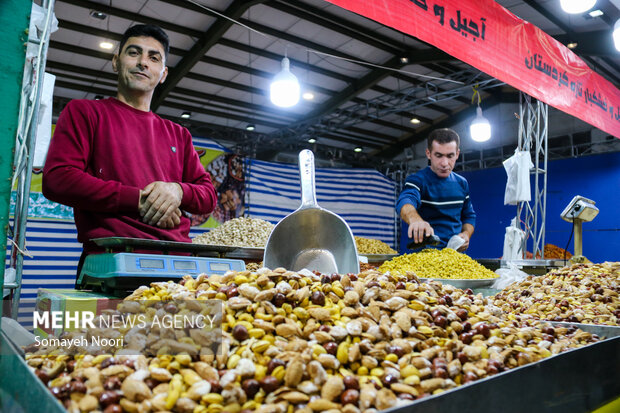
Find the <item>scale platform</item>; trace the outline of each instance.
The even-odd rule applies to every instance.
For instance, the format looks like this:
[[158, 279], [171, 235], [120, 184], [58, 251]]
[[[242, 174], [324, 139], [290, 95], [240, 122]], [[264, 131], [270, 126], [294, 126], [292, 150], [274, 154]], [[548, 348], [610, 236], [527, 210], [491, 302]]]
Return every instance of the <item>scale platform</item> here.
[[173, 280], [178, 281], [185, 275], [197, 276], [202, 273], [209, 274], [224, 274], [228, 271], [245, 271], [245, 264], [243, 260], [223, 258], [129, 253], [110, 253], [87, 255], [76, 285], [81, 289], [88, 289], [118, 296], [123, 296], [142, 285], [147, 285], [152, 282]]

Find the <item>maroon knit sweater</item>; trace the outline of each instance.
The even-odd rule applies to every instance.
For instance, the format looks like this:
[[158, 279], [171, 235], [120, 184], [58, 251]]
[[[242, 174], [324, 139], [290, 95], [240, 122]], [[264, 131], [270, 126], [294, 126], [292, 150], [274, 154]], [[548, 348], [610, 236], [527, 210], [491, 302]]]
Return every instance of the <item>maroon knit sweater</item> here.
[[140, 190], [153, 181], [178, 182], [184, 191], [180, 209], [197, 214], [208, 214], [214, 209], [217, 199], [215, 190], [192, 144], [191, 135], [186, 128], [162, 118], [151, 112], [140, 111], [113, 98], [102, 100], [72, 100], [61, 113], [49, 149], [43, 173], [43, 194], [48, 199], [73, 207], [76, 227], [78, 231], [78, 241], [83, 242], [86, 253], [102, 251], [89, 239], [116, 236], [189, 242], [190, 219], [183, 216], [179, 225], [172, 229], [163, 229], [143, 223], [140, 219], [138, 208]]

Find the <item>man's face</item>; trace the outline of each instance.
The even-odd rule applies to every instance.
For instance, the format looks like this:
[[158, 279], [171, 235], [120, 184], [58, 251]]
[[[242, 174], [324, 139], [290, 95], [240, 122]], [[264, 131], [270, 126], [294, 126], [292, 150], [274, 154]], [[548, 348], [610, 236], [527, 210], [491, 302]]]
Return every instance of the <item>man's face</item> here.
[[148, 92], [152, 93], [157, 85], [164, 82], [168, 72], [164, 59], [164, 50], [162, 44], [152, 37], [130, 37], [124, 45], [122, 50], [113, 59], [113, 70], [118, 73], [119, 90], [123, 90], [133, 92]]
[[450, 142], [445, 144], [441, 144], [433, 140], [431, 150], [426, 149], [426, 155], [430, 162], [430, 168], [435, 174], [441, 178], [447, 178], [452, 171], [459, 155], [459, 150], [456, 142]]

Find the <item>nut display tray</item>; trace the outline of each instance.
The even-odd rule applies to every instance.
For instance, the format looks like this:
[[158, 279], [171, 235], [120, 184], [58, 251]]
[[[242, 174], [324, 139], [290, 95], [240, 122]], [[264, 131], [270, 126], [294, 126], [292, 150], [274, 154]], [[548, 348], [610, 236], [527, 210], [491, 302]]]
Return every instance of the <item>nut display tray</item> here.
[[362, 256], [367, 257], [369, 263], [375, 263], [388, 261], [399, 255], [397, 254], [366, 254], [358, 253], [359, 256]]

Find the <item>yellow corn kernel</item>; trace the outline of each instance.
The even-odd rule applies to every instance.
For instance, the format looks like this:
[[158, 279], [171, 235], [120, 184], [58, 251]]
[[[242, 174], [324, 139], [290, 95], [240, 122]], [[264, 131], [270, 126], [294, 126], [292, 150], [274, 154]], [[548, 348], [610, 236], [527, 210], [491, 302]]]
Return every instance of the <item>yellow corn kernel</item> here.
[[232, 403], [225, 406], [224, 407], [224, 411], [232, 413], [239, 413], [241, 410], [241, 406], [237, 403]]
[[313, 345], [313, 355], [317, 356], [321, 354], [325, 354], [327, 353], [326, 349], [322, 346], [318, 344], [314, 344], [316, 345]]
[[286, 317], [287, 315], [286, 311], [282, 308], [277, 308], [276, 310], [276, 314], [282, 316], [282, 317]]
[[234, 369], [237, 365], [241, 358], [239, 355], [235, 354], [234, 354], [228, 359], [227, 364], [227, 368], [230, 369]]
[[355, 374], [352, 371], [347, 369], [343, 367], [342, 366], [339, 370], [339, 373], [344, 377], [348, 376], [352, 376]]
[[381, 378], [383, 376], [384, 372], [385, 371], [381, 368], [377, 367], [370, 370], [370, 375], [373, 376]]
[[222, 292], [219, 292], [215, 295], [215, 299], [217, 299], [225, 301], [227, 300], [227, 296], [226, 294]]
[[266, 376], [267, 368], [266, 366], [262, 365], [256, 365], [255, 368], [255, 374], [254, 378], [257, 380], [261, 380], [262, 379]]
[[433, 335], [433, 331], [430, 327], [426, 326], [421, 326], [417, 328], [418, 331], [423, 334], [428, 336], [432, 336]]
[[291, 404], [289, 404], [287, 408], [287, 413], [293, 413], [294, 411], [294, 406]]
[[[170, 362], [167, 367], [169, 371], [170, 370], [180, 370], [181, 368], [181, 366], [179, 362], [175, 360], [175, 361]], [[166, 352], [168, 352], [171, 350], [167, 349]], [[162, 348], [164, 348], [163, 346]]]
[[293, 311], [293, 312], [297, 317], [298, 319], [302, 320], [306, 320], [309, 316], [309, 315], [306, 309], [302, 307], [296, 307]]
[[207, 408], [207, 413], [218, 413], [222, 412], [224, 408], [221, 404], [217, 403], [215, 404], [210, 404]]
[[112, 355], [108, 354], [103, 354], [95, 357], [92, 361], [92, 365], [97, 365], [101, 363], [103, 361], [107, 359], [112, 357]]
[[275, 345], [275, 337], [269, 333], [262, 338], [264, 342], [265, 341], [266, 341], [273, 345], [274, 343]]
[[252, 346], [252, 350], [257, 353], [261, 353], [265, 351], [271, 344], [270, 342], [265, 340], [262, 340], [257, 342]]
[[197, 405], [194, 409], [192, 413], [207, 413], [207, 409], [206, 406], [202, 405]]
[[415, 375], [415, 376], [419, 376], [420, 375], [419, 371], [415, 366], [411, 365], [408, 365], [401, 369], [401, 376], [406, 378]]
[[176, 403], [179, 397], [183, 387], [182, 383], [183, 379], [180, 374], [175, 374], [170, 382], [168, 394], [166, 398], [166, 409], [170, 410]]
[[190, 356], [186, 354], [180, 354], [175, 356], [175, 359], [180, 365], [185, 366], [189, 366], [191, 362], [191, 356]]
[[361, 338], [358, 336], [357, 336], [353, 338], [353, 343], [359, 343], [361, 342]]
[[285, 374], [285, 370], [284, 366], [278, 366], [272, 371], [271, 375], [281, 381], [283, 380]]
[[283, 303], [281, 307], [286, 313], [286, 314], [290, 314], [293, 310], [292, 305], [288, 303]]
[[395, 363], [398, 362], [398, 356], [396, 354], [390, 353], [392, 354], [388, 354], [385, 359], [388, 361]]
[[332, 290], [339, 298], [343, 298], [344, 296], [344, 289], [341, 287], [336, 286], [332, 288]]
[[345, 342], [341, 342], [338, 347], [337, 351], [337, 355], [336, 355], [338, 360], [342, 365], [346, 364], [348, 360], [349, 344]]
[[433, 391], [432, 394], [435, 395], [443, 393], [445, 391], [442, 389], [437, 389]]
[[273, 319], [273, 315], [269, 314], [261, 313], [256, 313], [255, 316], [257, 318], [266, 321], [270, 321]]
[[419, 376], [414, 374], [414, 375], [409, 376], [404, 379], [403, 382], [408, 385], [415, 386], [420, 384], [420, 378]]
[[201, 398], [202, 402], [208, 405], [213, 404], [219, 404], [221, 405], [223, 403], [224, 399], [222, 395], [217, 393], [208, 393]]
[[242, 410], [249, 410], [253, 411], [254, 410], [258, 407], [256, 402], [252, 400], [245, 402], [242, 406]]
[[260, 339], [264, 336], [265, 336], [265, 331], [259, 328], [251, 328], [249, 329], [248, 330], [249, 336], [253, 338]]
[[249, 282], [249, 279], [246, 277], [242, 275], [237, 275], [236, 277], [235, 275], [234, 282], [238, 285], [240, 285]]
[[245, 313], [243, 313], [238, 316], [238, 320], [241, 321], [247, 321], [247, 322], [251, 323], [255, 320], [254, 319], [251, 314]]

